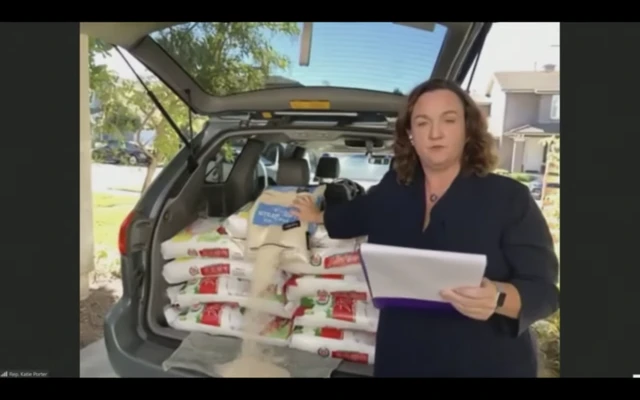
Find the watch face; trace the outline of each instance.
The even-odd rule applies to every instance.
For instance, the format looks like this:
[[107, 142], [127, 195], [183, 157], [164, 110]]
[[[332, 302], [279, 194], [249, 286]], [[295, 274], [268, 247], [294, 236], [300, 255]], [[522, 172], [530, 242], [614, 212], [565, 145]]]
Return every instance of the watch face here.
[[502, 292], [498, 294], [497, 307], [502, 307], [504, 304], [506, 296], [506, 293]]

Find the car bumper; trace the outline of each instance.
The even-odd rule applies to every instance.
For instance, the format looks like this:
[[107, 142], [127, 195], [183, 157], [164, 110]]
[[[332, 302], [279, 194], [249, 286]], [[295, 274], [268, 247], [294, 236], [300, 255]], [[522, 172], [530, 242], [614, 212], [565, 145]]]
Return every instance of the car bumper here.
[[115, 372], [120, 377], [153, 377], [157, 378], [184, 377], [197, 377], [198, 375], [189, 371], [177, 370], [164, 371], [161, 364], [172, 354], [175, 349], [144, 340], [139, 335], [134, 325], [135, 317], [135, 309], [131, 304], [130, 300], [123, 298], [117, 302], [108, 314], [105, 320], [104, 331], [105, 343], [110, 364]]
[[[176, 349], [143, 340], [137, 332], [134, 321], [136, 321], [135, 309], [129, 299], [122, 298], [114, 306], [106, 316], [104, 327], [105, 343], [110, 364], [117, 375], [122, 377], [168, 378], [209, 377], [197, 372], [178, 369], [173, 369], [166, 371], [162, 368], [162, 364]], [[372, 373], [372, 366], [343, 362], [332, 374], [331, 378], [350, 377], [370, 377]]]

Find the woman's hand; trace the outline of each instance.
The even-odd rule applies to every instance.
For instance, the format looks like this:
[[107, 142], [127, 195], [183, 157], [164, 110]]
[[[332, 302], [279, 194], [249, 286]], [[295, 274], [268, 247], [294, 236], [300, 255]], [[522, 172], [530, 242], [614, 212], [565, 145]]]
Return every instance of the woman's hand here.
[[302, 194], [297, 196], [292, 205], [293, 209], [290, 211], [293, 216], [297, 217], [300, 221], [312, 223], [318, 223], [318, 224], [323, 222], [323, 217], [322, 213], [318, 207], [315, 203], [313, 197], [309, 195]]
[[485, 321], [493, 315], [496, 309], [498, 292], [496, 285], [484, 277], [480, 287], [466, 287], [443, 291], [440, 293], [442, 298], [452, 304], [452, 306], [462, 314], [473, 319]]

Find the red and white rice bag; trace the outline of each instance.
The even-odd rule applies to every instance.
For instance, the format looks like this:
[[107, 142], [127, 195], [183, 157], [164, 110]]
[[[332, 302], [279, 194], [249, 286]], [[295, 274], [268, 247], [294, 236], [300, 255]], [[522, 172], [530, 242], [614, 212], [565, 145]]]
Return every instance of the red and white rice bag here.
[[330, 296], [349, 297], [359, 300], [366, 301], [370, 301], [369, 287], [363, 274], [355, 274], [351, 275], [311, 275], [295, 276], [289, 279], [285, 285], [287, 301], [298, 302], [305, 297], [326, 297]]
[[164, 264], [162, 273], [166, 282], [170, 284], [176, 284], [185, 282], [194, 279], [214, 276], [227, 275], [238, 278], [245, 279], [250, 279], [253, 269], [254, 264], [247, 261], [236, 259], [212, 258], [179, 258]]
[[222, 224], [227, 234], [236, 239], [246, 239], [248, 229], [249, 221], [249, 213], [254, 203], [255, 202], [249, 202], [237, 211], [225, 219]]
[[358, 363], [367, 364], [373, 364], [375, 356], [375, 334], [368, 332], [344, 330], [332, 328], [321, 328], [295, 327], [290, 340], [290, 347], [296, 349], [317, 354], [325, 358], [335, 358]]
[[355, 247], [366, 240], [366, 237], [362, 237], [347, 239], [334, 239], [330, 238], [328, 233], [324, 225], [318, 225], [313, 233], [310, 238], [310, 244], [312, 248], [334, 248]]
[[335, 274], [344, 275], [363, 274], [363, 269], [358, 248], [359, 247], [330, 248], [312, 248], [309, 261], [298, 258], [286, 251], [282, 252], [281, 259], [280, 268], [288, 273], [295, 275], [320, 275]]
[[218, 303], [199, 304], [183, 310], [172, 307], [165, 308], [165, 317], [169, 325], [174, 329], [191, 332], [200, 332], [215, 335], [228, 336], [255, 340], [261, 343], [278, 346], [287, 346], [292, 332], [292, 320], [261, 314], [260, 324], [264, 327], [258, 335], [249, 335], [243, 331], [245, 309], [238, 306]]
[[172, 305], [182, 308], [187, 308], [202, 303], [221, 303], [234, 304], [241, 307], [249, 307], [257, 311], [286, 318], [292, 318], [295, 307], [287, 306], [284, 290], [285, 278], [281, 277], [267, 289], [267, 293], [260, 299], [250, 299], [251, 282], [246, 280], [226, 275], [222, 276], [207, 277], [193, 280], [181, 285], [172, 286], [167, 289], [167, 294]]
[[300, 305], [295, 313], [294, 320], [294, 325], [299, 326], [313, 328], [319, 328], [328, 327], [347, 330], [353, 330], [370, 332], [375, 333], [377, 329], [379, 317], [379, 312], [371, 303], [354, 299], [349, 297], [331, 296], [326, 297], [304, 298], [300, 300]]
[[201, 218], [192, 223], [172, 238], [166, 241], [161, 244], [161, 253], [165, 260], [184, 257], [219, 258], [234, 259], [242, 259], [244, 256], [244, 245], [243, 241], [235, 239], [225, 233], [217, 219], [211, 218]]

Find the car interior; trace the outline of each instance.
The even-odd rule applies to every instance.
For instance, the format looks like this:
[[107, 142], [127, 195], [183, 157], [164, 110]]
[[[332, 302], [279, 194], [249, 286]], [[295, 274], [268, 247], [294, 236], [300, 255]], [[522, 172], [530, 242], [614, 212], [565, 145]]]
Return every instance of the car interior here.
[[[160, 244], [173, 236], [198, 217], [223, 219], [238, 210], [247, 203], [256, 199], [264, 187], [274, 184], [288, 186], [326, 185], [325, 203], [349, 201], [357, 196], [366, 195], [364, 188], [356, 182], [341, 176], [341, 167], [339, 158], [325, 155], [319, 158], [312, 178], [311, 164], [305, 156], [306, 152], [321, 148], [324, 153], [346, 151], [365, 154], [368, 140], [374, 138], [379, 146], [373, 150], [377, 153], [389, 153], [391, 144], [389, 132], [364, 132], [357, 134], [338, 131], [328, 132], [331, 139], [320, 142], [293, 140], [285, 130], [279, 132], [263, 131], [259, 134], [253, 133], [243, 144], [227, 173], [219, 168], [224, 138], [208, 145], [204, 145], [200, 165], [189, 177], [187, 181], [175, 185], [183, 185], [181, 190], [174, 192], [175, 196], [166, 201], [154, 233], [151, 246], [151, 279], [147, 280], [148, 305], [145, 310], [147, 326], [162, 343], [166, 344], [166, 338], [175, 346], [186, 337], [187, 333], [170, 328], [165, 319], [163, 310], [167, 303], [166, 292], [167, 284], [161, 274], [164, 261], [160, 253]], [[287, 151], [279, 158], [275, 183], [266, 175], [260, 164], [265, 151], [272, 143], [285, 144]], [[345, 145], [344, 135], [349, 135], [349, 146]], [[233, 139], [239, 138], [234, 134]]]

